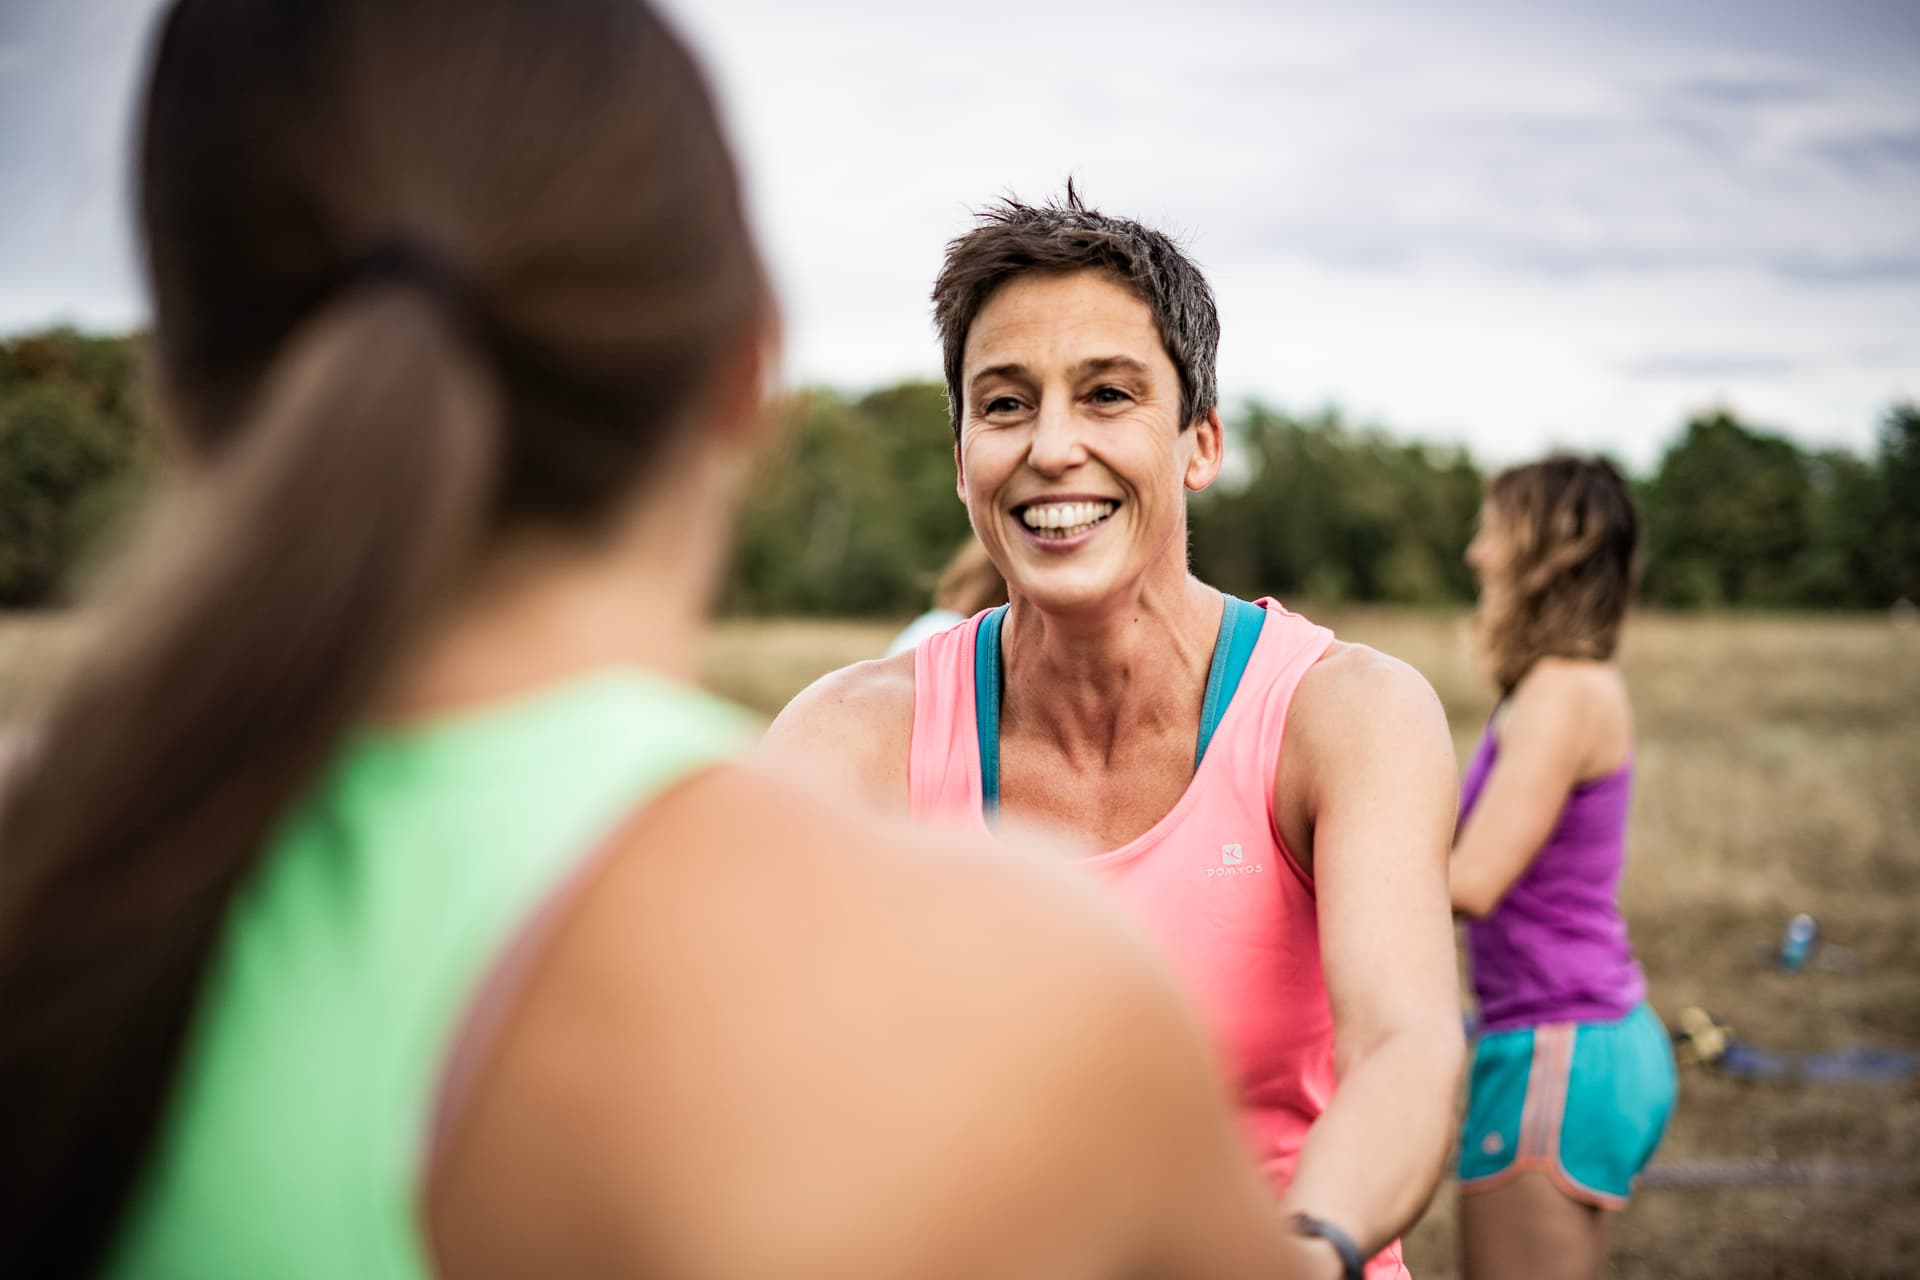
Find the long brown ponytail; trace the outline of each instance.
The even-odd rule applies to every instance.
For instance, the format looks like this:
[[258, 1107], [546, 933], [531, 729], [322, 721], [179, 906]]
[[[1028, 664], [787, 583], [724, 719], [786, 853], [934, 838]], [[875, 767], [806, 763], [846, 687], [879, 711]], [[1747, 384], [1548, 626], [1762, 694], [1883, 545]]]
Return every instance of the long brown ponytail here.
[[[104, 1233], [168, 1075], [143, 1049], [182, 1024], [224, 908], [275, 820], [330, 748], [409, 626], [473, 548], [499, 453], [496, 394], [425, 296], [396, 287], [356, 292], [327, 307], [288, 345], [240, 439], [157, 526], [165, 544], [108, 619], [102, 670], [59, 710], [6, 817], [6, 868], [0, 886], [0, 1007], [7, 1011], [0, 1051], [0, 1096], [13, 1115], [0, 1185], [7, 1254], [30, 1275], [55, 1272], [54, 1260]], [[128, 1055], [149, 1058], [151, 1074], [134, 1081], [124, 1067]]]
[[[713, 109], [687, 52], [634, 0], [328, 0], [180, 0], [165, 20], [147, 104], [143, 207], [155, 298], [158, 383], [189, 465], [102, 615], [101, 652], [35, 735], [36, 746], [0, 803], [0, 1256], [19, 1275], [76, 1275], [96, 1267], [150, 1147], [221, 922], [276, 823], [325, 761], [407, 639], [507, 521], [589, 529], [632, 489], [765, 309], [764, 288]], [[412, 256], [404, 270], [359, 271], [367, 248], [400, 245]]]

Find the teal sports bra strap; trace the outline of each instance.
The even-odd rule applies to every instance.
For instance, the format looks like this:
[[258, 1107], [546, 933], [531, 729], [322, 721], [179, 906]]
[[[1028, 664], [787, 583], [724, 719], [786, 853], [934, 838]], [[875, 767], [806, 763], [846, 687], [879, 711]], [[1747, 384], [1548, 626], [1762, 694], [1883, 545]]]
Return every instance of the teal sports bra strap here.
[[976, 725], [982, 779], [983, 815], [990, 826], [997, 822], [999, 786], [999, 717], [1001, 702], [1001, 629], [1010, 605], [1002, 605], [985, 614], [977, 628], [975, 644]]
[[1197, 770], [1210, 742], [1246, 670], [1266, 618], [1265, 608], [1224, 594], [1224, 608], [1210, 667], [1196, 747], [1195, 766]]
[[[1204, 697], [1195, 756], [1196, 771], [1245, 672], [1266, 618], [1266, 610], [1259, 606], [1223, 593], [1224, 608], [1211, 661]], [[983, 816], [991, 826], [997, 822], [999, 791], [999, 723], [1002, 692], [1001, 631], [1009, 606], [1002, 605], [983, 616], [976, 632], [975, 655], [976, 727], [981, 770]]]

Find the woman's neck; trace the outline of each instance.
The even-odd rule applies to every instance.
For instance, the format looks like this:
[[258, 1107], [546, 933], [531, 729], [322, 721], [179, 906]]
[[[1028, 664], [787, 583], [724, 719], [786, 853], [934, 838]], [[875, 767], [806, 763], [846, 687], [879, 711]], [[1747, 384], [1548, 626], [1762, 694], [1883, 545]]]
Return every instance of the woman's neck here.
[[[725, 555], [724, 502], [716, 492], [710, 501], [656, 501], [637, 511], [591, 547], [554, 538], [521, 537], [494, 554], [403, 657], [372, 709], [373, 718], [390, 721], [428, 718], [507, 697], [598, 668], [638, 666], [684, 681], [695, 678], [713, 583]], [[704, 491], [706, 486], [693, 482], [689, 491]]]
[[1002, 639], [1006, 662], [1003, 722], [1014, 733], [1030, 727], [1055, 738], [1067, 755], [1105, 757], [1120, 738], [1164, 728], [1184, 732], [1195, 725], [1224, 605], [1221, 594], [1182, 571], [1177, 580], [1162, 584], [1145, 583], [1137, 594], [1096, 613], [1050, 616], [1016, 594]]

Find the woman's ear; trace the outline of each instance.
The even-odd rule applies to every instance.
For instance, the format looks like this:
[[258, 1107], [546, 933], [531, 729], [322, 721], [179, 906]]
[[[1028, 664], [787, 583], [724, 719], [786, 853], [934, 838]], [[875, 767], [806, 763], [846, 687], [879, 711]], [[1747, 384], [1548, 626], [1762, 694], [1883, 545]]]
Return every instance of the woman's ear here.
[[778, 385], [782, 350], [777, 318], [768, 318], [752, 326], [733, 344], [721, 362], [710, 404], [710, 416], [705, 428], [713, 435], [739, 447], [754, 448], [776, 432], [788, 416], [783, 399], [776, 399], [773, 389]]
[[1224, 429], [1216, 406], [1190, 428], [1193, 434], [1191, 450], [1185, 469], [1184, 482], [1189, 491], [1198, 492], [1207, 488], [1218, 475], [1222, 465], [1224, 449]]

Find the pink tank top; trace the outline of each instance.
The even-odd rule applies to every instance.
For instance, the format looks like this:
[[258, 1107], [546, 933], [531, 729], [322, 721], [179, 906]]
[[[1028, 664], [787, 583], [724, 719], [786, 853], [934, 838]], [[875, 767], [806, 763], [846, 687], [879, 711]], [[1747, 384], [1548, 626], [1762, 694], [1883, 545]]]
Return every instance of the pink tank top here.
[[[1277, 1197], [1288, 1187], [1306, 1132], [1330, 1100], [1335, 1081], [1333, 1024], [1322, 974], [1314, 886], [1284, 846], [1272, 808], [1272, 793], [1290, 701], [1301, 678], [1333, 641], [1332, 633], [1268, 599], [1258, 641], [1188, 787], [1172, 809], [1147, 831], [1122, 847], [1082, 860], [1163, 948], [1215, 1039], [1233, 1083], [1245, 1136]], [[915, 653], [915, 706], [909, 761], [910, 804], [915, 819], [987, 833], [976, 708], [975, 643], [984, 613], [922, 642]], [[1406, 1278], [1397, 1240], [1369, 1263], [1368, 1280]]]

